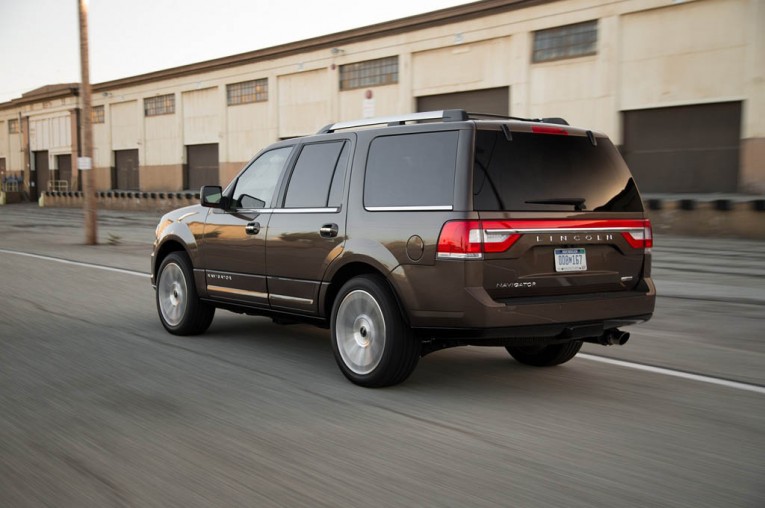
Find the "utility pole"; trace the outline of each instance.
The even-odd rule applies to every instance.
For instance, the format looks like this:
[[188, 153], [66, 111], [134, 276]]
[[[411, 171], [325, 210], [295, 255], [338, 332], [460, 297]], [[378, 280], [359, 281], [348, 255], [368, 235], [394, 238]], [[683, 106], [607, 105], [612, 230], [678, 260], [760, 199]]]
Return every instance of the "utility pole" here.
[[94, 177], [93, 170], [93, 139], [91, 109], [91, 88], [89, 76], [88, 23], [87, 0], [78, 0], [80, 31], [81, 83], [82, 112], [81, 125], [81, 134], [82, 150], [77, 166], [83, 170], [83, 182], [85, 229], [85, 244], [90, 245], [98, 244], [97, 235], [97, 220]]

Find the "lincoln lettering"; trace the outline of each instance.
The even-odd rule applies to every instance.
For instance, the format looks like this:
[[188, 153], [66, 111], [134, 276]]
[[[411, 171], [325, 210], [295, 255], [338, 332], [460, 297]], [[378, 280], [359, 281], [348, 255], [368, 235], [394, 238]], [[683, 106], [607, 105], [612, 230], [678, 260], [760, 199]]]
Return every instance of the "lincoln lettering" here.
[[547, 241], [552, 242], [580, 242], [584, 241], [588, 242], [597, 241], [613, 241], [615, 235], [611, 234], [574, 234], [568, 235], [536, 235], [536, 243]]

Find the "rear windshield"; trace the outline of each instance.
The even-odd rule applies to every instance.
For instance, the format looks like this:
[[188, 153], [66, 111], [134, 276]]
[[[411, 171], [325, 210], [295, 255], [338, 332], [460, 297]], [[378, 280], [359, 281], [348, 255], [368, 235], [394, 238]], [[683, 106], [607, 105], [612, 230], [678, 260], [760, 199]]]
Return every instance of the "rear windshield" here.
[[477, 130], [473, 176], [474, 210], [481, 211], [574, 211], [637, 212], [644, 210], [637, 189], [625, 162], [608, 138], [597, 138], [597, 146], [593, 146], [588, 137], [513, 132], [509, 141], [502, 131]]

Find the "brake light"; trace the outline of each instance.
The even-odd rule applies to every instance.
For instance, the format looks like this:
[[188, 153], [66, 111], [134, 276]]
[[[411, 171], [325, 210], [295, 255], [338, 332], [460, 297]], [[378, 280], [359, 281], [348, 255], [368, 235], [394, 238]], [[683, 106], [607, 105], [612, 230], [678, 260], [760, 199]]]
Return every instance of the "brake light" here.
[[539, 126], [532, 126], [532, 133], [544, 134], [563, 135], [568, 135], [568, 131], [564, 129], [559, 127]]
[[438, 259], [482, 259], [484, 253], [494, 253], [503, 252], [510, 248], [521, 235], [512, 231], [508, 231], [506, 225], [500, 221], [451, 221], [444, 224], [438, 239], [437, 255]]

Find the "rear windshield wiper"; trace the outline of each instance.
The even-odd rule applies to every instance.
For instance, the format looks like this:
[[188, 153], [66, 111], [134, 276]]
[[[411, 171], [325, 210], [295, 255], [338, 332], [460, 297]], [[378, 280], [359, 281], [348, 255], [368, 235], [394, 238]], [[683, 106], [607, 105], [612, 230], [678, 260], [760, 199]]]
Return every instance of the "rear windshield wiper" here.
[[550, 198], [552, 199], [530, 200], [525, 201], [525, 203], [530, 204], [545, 204], [554, 205], [558, 204], [563, 205], [573, 205], [576, 211], [581, 211], [585, 210], [585, 204], [586, 200], [583, 198]]

